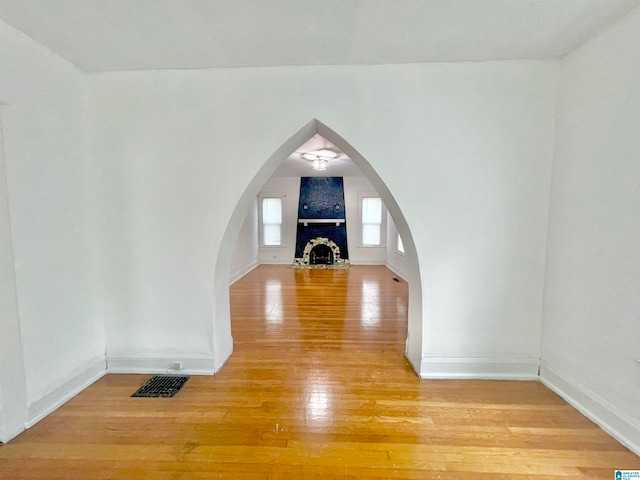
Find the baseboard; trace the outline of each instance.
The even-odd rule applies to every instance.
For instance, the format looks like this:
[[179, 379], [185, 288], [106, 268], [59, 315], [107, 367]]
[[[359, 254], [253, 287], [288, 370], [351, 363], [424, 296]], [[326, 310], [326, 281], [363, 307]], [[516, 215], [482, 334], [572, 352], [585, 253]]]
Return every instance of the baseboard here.
[[8, 431], [4, 431], [0, 433], [0, 445], [5, 444], [12, 440], [14, 438], [21, 434], [27, 427], [26, 428], [26, 424], [24, 428], [20, 428]]
[[222, 353], [216, 356], [215, 365], [215, 369], [214, 374], [218, 373], [220, 370], [226, 363], [232, 354], [233, 352], [233, 338], [229, 337], [228, 340], [221, 345], [218, 345], [218, 351]]
[[[157, 355], [151, 354], [107, 354], [107, 373], [114, 373], [174, 374], [180, 373], [192, 375], [213, 375], [216, 371], [214, 354], [201, 354], [191, 355], [162, 353]], [[181, 370], [174, 370], [173, 367], [176, 362], [181, 362]]]
[[259, 264], [256, 258], [254, 261], [247, 265], [246, 265], [230, 275], [230, 280], [229, 285], [231, 285], [239, 280], [253, 270], [258, 267]]
[[405, 351], [405, 357], [411, 367], [418, 377], [422, 378], [424, 378], [420, 376], [420, 372], [419, 367], [420, 367], [420, 363], [414, 363], [410, 357], [407, 351]]
[[281, 258], [269, 258], [265, 256], [263, 257], [259, 257], [258, 260], [258, 265], [263, 265], [261, 264], [268, 265], [293, 265], [293, 257], [285, 259]]
[[551, 369], [547, 363], [543, 361], [540, 367], [540, 381], [588, 418], [602, 428], [602, 429], [636, 454], [640, 456], [640, 425], [614, 406], [593, 392], [575, 385]]
[[351, 266], [380, 266], [385, 265], [385, 264], [384, 260], [366, 259], [357, 259], [355, 260], [352, 258], [349, 259]]
[[106, 374], [106, 366], [104, 357], [92, 360], [89, 366], [78, 372], [74, 372], [65, 379], [61, 385], [50, 392], [29, 403], [28, 408], [28, 420], [24, 427], [29, 428], [54, 411], [83, 390]]
[[538, 380], [539, 357], [423, 357], [420, 366], [420, 378], [425, 379], [491, 379], [514, 380]]
[[406, 272], [402, 269], [392, 263], [386, 261], [385, 266], [395, 274], [399, 276], [402, 280], [407, 281], [406, 279], [408, 276]]

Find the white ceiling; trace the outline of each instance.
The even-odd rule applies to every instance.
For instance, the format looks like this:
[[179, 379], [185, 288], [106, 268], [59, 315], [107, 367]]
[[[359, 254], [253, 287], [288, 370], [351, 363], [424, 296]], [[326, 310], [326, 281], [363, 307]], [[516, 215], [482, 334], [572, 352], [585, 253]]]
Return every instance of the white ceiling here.
[[[319, 134], [315, 134], [312, 138], [302, 145], [288, 158], [282, 163], [273, 175], [276, 177], [304, 177], [327, 176], [341, 177], [356, 176], [364, 176], [364, 174], [349, 157], [334, 145]], [[311, 169], [311, 163], [303, 158], [302, 154], [326, 149], [331, 150], [337, 154], [336, 158], [329, 160], [328, 169], [324, 171], [316, 171]]]
[[329, 64], [380, 64], [417, 62], [552, 58], [562, 56], [640, 4], [640, 0], [0, 0], [0, 18], [40, 42], [86, 71], [92, 71]]

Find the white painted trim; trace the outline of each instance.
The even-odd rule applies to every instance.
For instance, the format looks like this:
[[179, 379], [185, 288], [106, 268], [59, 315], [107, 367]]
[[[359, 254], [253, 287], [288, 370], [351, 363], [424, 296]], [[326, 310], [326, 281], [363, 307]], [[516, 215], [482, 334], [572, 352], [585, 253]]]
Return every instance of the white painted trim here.
[[257, 259], [254, 259], [252, 262], [246, 265], [235, 272], [231, 273], [229, 285], [233, 284], [242, 278], [260, 265]]
[[106, 374], [106, 364], [104, 358], [96, 358], [90, 362], [90, 364], [79, 372], [75, 372], [62, 381], [61, 385], [49, 392], [28, 403], [29, 418], [24, 427], [29, 428], [51, 413]]
[[[287, 210], [286, 199], [287, 197], [286, 192], [279, 192], [262, 191], [258, 193], [258, 245], [259, 249], [264, 248], [287, 248]], [[263, 214], [263, 198], [279, 198], [281, 201], [282, 212], [281, 233], [281, 241], [280, 245], [264, 245], [264, 241], [263, 237], [264, 233]]]
[[[118, 373], [173, 374], [180, 373], [192, 375], [211, 375], [216, 374], [215, 359], [213, 354], [196, 354], [192, 355], [178, 354], [173, 354], [165, 352], [154, 354], [123, 353], [113, 355], [107, 354], [107, 373]], [[172, 369], [174, 362], [180, 362], [182, 365], [182, 369], [178, 371]]]
[[229, 337], [217, 350], [219, 354], [215, 356], [215, 369], [214, 374], [218, 372], [224, 365], [233, 353], [233, 338]]
[[[386, 249], [387, 245], [387, 219], [388, 209], [381, 196], [377, 191], [357, 191], [357, 231], [358, 235], [356, 244], [357, 248], [382, 248]], [[362, 243], [363, 228], [362, 203], [364, 198], [379, 198], [382, 203], [382, 207], [380, 229], [380, 245], [366, 245]]]
[[554, 371], [546, 362], [542, 361], [540, 368], [540, 380], [543, 384], [561, 397], [568, 403], [637, 455], [640, 455], [640, 424], [606, 400], [583, 386], [578, 386]]
[[387, 268], [406, 282], [406, 277], [408, 276], [404, 270], [397, 265], [395, 265], [387, 259], [388, 260], [384, 263]]
[[428, 357], [422, 357], [419, 376], [423, 379], [492, 379], [515, 380], [538, 380], [539, 357]]
[[383, 260], [367, 259], [353, 260], [350, 258], [350, 262], [351, 266], [384, 266], [385, 264]]
[[[421, 366], [419, 365], [414, 364], [414, 363], [409, 356], [408, 351], [405, 350], [405, 354], [404, 354], [406, 359], [409, 363], [413, 370], [419, 378], [424, 378], [420, 376], [419, 368]], [[407, 347], [408, 345], [408, 340], [407, 342]]]
[[26, 425], [25, 427], [2, 432], [2, 436], [0, 436], [0, 443], [4, 443], [5, 444], [12, 440], [14, 438], [21, 434], [26, 429]]
[[335, 226], [340, 226], [340, 224], [346, 223], [346, 219], [299, 219], [297, 223], [302, 224], [306, 227], [309, 224], [334, 224], [335, 222]]
[[261, 258], [258, 263], [260, 266], [261, 264], [268, 265], [289, 265], [293, 266], [293, 258], [288, 260], [280, 259], [265, 258]]

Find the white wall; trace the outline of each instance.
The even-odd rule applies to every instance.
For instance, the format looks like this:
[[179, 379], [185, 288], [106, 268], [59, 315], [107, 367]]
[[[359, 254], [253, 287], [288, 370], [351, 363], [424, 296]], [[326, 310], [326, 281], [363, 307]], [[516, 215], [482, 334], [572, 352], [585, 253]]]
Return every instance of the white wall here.
[[51, 408], [72, 391], [104, 370], [104, 339], [103, 328], [94, 311], [94, 300], [91, 244], [92, 234], [88, 226], [87, 169], [83, 153], [83, 112], [84, 86], [82, 72], [6, 24], [0, 23], [0, 103], [6, 104], [3, 108], [4, 142], [9, 208], [15, 265], [15, 274], [29, 414], [31, 421]]
[[236, 242], [231, 263], [230, 284], [238, 280], [258, 266], [258, 218], [257, 201], [252, 204], [242, 226]]
[[[93, 74], [90, 78], [91, 154], [97, 163], [117, 166], [113, 189], [123, 200], [120, 208], [103, 227], [117, 238], [104, 250], [105, 294], [117, 307], [107, 314], [108, 349], [126, 356], [146, 355], [165, 361], [172, 352], [207, 356], [213, 352], [211, 279], [224, 230], [239, 199], [267, 158], [312, 118], [318, 118], [341, 135], [366, 158], [392, 192], [409, 225], [420, 254], [424, 310], [420, 370], [426, 375], [480, 370], [486, 374], [500, 374], [505, 363], [511, 374], [536, 375], [538, 359], [557, 67], [554, 60], [452, 64], [259, 68]], [[228, 335], [218, 347], [230, 351]], [[113, 257], [127, 260], [114, 265], [105, 263]]]
[[407, 259], [405, 254], [398, 251], [397, 246], [397, 242], [398, 230], [393, 219], [389, 213], [387, 213], [386, 250], [386, 259], [385, 263], [388, 268], [405, 280], [408, 278], [408, 272]]
[[640, 364], [636, 361], [640, 356], [640, 74], [640, 10], [637, 10], [566, 57], [562, 62], [561, 90], [559, 96], [548, 254], [542, 349], [543, 377], [597, 418], [640, 453]]

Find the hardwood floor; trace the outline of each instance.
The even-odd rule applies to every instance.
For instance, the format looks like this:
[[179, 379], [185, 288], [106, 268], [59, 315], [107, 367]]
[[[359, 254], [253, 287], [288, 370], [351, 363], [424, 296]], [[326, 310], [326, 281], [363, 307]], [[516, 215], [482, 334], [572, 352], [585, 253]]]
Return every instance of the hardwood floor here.
[[639, 459], [538, 382], [480, 381], [419, 381], [403, 356], [406, 334], [407, 284], [393, 281], [394, 275], [384, 267], [355, 267], [349, 270], [296, 270], [282, 266], [261, 266], [231, 287], [234, 354], [216, 377], [192, 377], [177, 397], [165, 399], [129, 398], [149, 375], [108, 375], [0, 450], [0, 479], [173, 479], [224, 478], [253, 479], [379, 479], [383, 478], [469, 480], [502, 479], [614, 479], [614, 469], [640, 469]]

